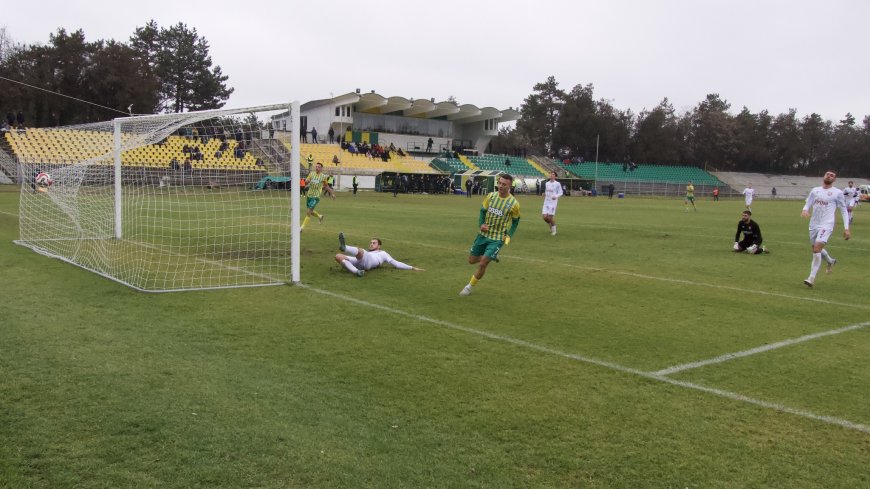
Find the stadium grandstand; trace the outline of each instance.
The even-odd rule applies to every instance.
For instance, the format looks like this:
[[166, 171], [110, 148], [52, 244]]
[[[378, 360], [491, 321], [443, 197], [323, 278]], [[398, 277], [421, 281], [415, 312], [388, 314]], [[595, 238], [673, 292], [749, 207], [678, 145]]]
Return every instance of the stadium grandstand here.
[[[381, 95], [373, 91], [366, 93], [357, 90], [337, 97], [310, 101], [301, 105], [300, 134], [296, 137], [290, 133], [289, 114], [285, 111], [271, 115], [260, 130], [246, 131], [241, 141], [233, 134], [211, 137], [179, 132], [157, 143], [136, 148], [122, 153], [122, 164], [141, 168], [156, 175], [174, 175], [179, 169], [200, 177], [206, 183], [214, 173], [256, 172], [262, 177], [277, 177], [288, 173], [289, 154], [293, 144], [299, 140], [303, 176], [314, 163], [323, 163], [325, 173], [337, 176], [337, 188], [349, 188], [355, 176], [361, 189], [383, 189], [400, 174], [410, 175], [412, 181], [430, 181], [447, 176], [465, 175], [469, 172], [505, 172], [515, 175], [531, 189], [554, 170], [569, 190], [584, 190], [580, 194], [604, 192], [612, 183], [618, 192], [630, 195], [683, 195], [687, 181], [692, 181], [699, 196], [709, 195], [715, 187], [724, 195], [738, 194], [746, 182], [753, 181], [762, 196], [775, 186], [784, 198], [802, 196], [813, 186], [807, 181], [781, 180], [786, 177], [718, 174], [694, 167], [606, 162], [566, 162], [535, 155], [526, 158], [485, 153], [489, 143], [498, 133], [499, 124], [517, 120], [521, 114], [513, 108], [499, 109], [431, 99]], [[72, 128], [32, 128], [22, 132], [10, 131], [0, 141], [0, 167], [4, 176], [16, 180], [17, 162], [27, 165], [41, 162], [55, 164], [73, 163], [103, 157], [112, 151], [112, 134]]]
[[[144, 145], [121, 153], [121, 164], [127, 167], [138, 167], [157, 178], [164, 175], [171, 176], [176, 173], [187, 171], [199, 175], [205, 184], [216, 175], [230, 178], [239, 172], [267, 173], [268, 169], [263, 159], [254, 156], [256, 152], [245, 148], [247, 143], [237, 141], [231, 137], [219, 136], [209, 137], [189, 134], [169, 136], [158, 144]], [[16, 157], [18, 163], [27, 166], [75, 164], [84, 162], [108, 166], [114, 164], [108, 156], [113, 150], [113, 134], [109, 132], [70, 128], [30, 128], [25, 131], [8, 131], [0, 144], [0, 152]], [[122, 144], [132, 136], [122, 134]]]

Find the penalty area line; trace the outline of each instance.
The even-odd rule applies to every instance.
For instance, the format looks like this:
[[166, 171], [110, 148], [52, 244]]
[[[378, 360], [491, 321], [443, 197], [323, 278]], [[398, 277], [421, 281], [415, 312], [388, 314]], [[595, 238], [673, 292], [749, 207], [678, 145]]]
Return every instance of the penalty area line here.
[[[654, 281], [658, 281], [677, 284], [733, 291], [743, 294], [755, 294], [781, 298], [803, 302], [811, 302], [863, 309], [870, 309], [870, 305], [839, 302], [810, 296], [799, 296], [782, 293], [751, 289], [712, 283], [701, 282], [690, 280], [650, 275], [614, 269], [580, 265], [574, 263], [553, 261], [512, 254], [501, 253], [501, 257], [522, 261], [547, 265], [553, 265], [591, 272], [606, 273]], [[401, 238], [389, 238], [392, 242], [405, 243], [430, 248], [460, 252], [458, 248], [449, 247], [414, 241], [405, 240]], [[313, 231], [322, 231], [315, 228]], [[466, 247], [463, 251], [468, 252]]]
[[734, 359], [745, 357], [809, 341], [820, 338], [839, 334], [864, 328], [870, 325], [870, 321], [856, 324], [840, 328], [802, 336], [738, 352], [729, 353], [708, 359], [674, 366], [650, 373], [657, 376], [665, 376], [684, 371], [710, 365], [714, 365]]
[[668, 377], [581, 355], [569, 353], [515, 338], [476, 329], [379, 304], [299, 283], [297, 286], [309, 291], [343, 301], [443, 327], [531, 350], [602, 367], [623, 373], [629, 374], [679, 387], [700, 391], [731, 400], [745, 403], [848, 429], [870, 434], [870, 426], [835, 417], [821, 415], [808, 411], [745, 396], [741, 394], [674, 379]]

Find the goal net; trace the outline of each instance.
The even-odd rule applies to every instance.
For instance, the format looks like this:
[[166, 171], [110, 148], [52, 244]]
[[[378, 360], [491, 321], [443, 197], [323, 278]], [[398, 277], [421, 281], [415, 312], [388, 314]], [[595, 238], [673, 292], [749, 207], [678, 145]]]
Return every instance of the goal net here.
[[298, 103], [290, 104], [148, 116], [126, 117], [100, 123], [54, 128], [33, 128], [10, 134], [9, 140], [17, 160], [21, 180], [19, 244], [79, 266], [139, 290], [157, 292], [286, 284], [299, 281], [298, 230], [299, 176], [298, 144], [291, 149], [289, 133], [272, 129], [272, 116], [290, 111], [291, 125], [298, 125]]

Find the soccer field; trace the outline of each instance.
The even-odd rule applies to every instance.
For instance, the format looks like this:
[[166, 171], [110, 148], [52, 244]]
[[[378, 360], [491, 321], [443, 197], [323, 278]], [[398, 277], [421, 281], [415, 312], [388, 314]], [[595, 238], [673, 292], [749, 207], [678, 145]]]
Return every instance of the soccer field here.
[[[854, 488], [870, 486], [870, 307], [868, 209], [856, 209], [852, 240], [844, 242], [840, 220], [827, 248], [839, 261], [829, 276], [821, 271], [813, 289], [803, 286], [812, 257], [799, 201], [756, 201], [752, 209], [771, 254], [754, 256], [730, 252], [742, 200], [698, 201], [698, 212], [684, 212], [682, 200], [564, 197], [557, 208], [558, 236], [551, 236], [540, 216], [541, 197], [521, 195], [522, 220], [512, 242], [469, 297], [457, 296], [475, 269], [466, 263], [482, 198], [363, 193], [320, 202], [323, 224], [311, 223], [302, 235], [302, 285], [160, 294], [142, 293], [12, 243], [18, 236], [18, 194], [0, 188], [0, 297], [0, 487], [299, 487], [372, 488], [473, 487], [706, 488]], [[377, 235], [394, 258], [427, 270], [420, 273], [381, 267], [358, 279], [334, 262], [340, 230], [356, 246]]]

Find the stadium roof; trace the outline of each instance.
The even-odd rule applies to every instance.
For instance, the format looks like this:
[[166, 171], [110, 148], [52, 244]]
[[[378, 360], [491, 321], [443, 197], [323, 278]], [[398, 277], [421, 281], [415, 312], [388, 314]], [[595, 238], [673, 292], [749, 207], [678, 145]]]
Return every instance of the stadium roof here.
[[507, 122], [519, 119], [520, 112], [512, 108], [501, 110], [491, 107], [484, 107], [480, 108], [472, 104], [466, 104], [460, 105], [452, 101], [436, 102], [432, 99], [419, 99], [396, 96], [387, 97], [373, 92], [363, 94], [353, 92], [331, 98], [311, 101], [303, 103], [300, 110], [304, 111], [325, 105], [342, 105], [353, 104], [357, 113], [393, 115], [426, 119], [440, 118], [462, 124], [490, 119], [494, 119], [498, 122]]

